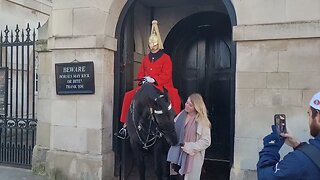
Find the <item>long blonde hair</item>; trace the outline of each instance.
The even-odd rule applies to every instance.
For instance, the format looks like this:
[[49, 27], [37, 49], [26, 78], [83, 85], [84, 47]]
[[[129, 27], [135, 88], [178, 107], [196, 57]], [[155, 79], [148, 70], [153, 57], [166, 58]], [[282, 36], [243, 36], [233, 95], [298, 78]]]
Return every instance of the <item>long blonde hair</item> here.
[[208, 118], [207, 113], [207, 109], [204, 102], [202, 97], [201, 95], [197, 93], [194, 93], [190, 95], [189, 98], [195, 109], [197, 113], [196, 118], [196, 120], [204, 126], [207, 127], [211, 128], [211, 124]]

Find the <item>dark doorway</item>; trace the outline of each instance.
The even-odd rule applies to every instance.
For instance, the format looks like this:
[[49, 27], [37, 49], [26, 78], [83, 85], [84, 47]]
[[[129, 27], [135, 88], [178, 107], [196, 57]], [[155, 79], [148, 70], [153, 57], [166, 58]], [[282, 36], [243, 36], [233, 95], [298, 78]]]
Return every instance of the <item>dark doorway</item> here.
[[[230, 21], [228, 16], [224, 14], [215, 12], [205, 12], [190, 16], [180, 21], [170, 32], [165, 42], [167, 53], [171, 55], [173, 63], [173, 78], [175, 86], [179, 89], [180, 95], [184, 103], [190, 94], [196, 92], [202, 94], [206, 104], [208, 111], [209, 118], [212, 124], [212, 132], [211, 130], [212, 141], [211, 145], [206, 151], [206, 162], [204, 168], [204, 175], [202, 179], [229, 179], [229, 175], [233, 152], [232, 150], [233, 138], [232, 126], [234, 119], [234, 84], [235, 64], [232, 60], [232, 43], [231, 36], [232, 30]], [[212, 170], [218, 170], [216, 173]], [[219, 178], [215, 175], [219, 174]]]
[[[234, 124], [235, 88], [235, 44], [232, 40], [232, 25], [236, 24], [234, 10], [232, 4], [229, 0], [200, 1], [209, 4], [217, 3], [223, 13], [213, 12], [213, 11], [194, 14], [181, 20], [171, 29], [164, 42], [165, 51], [172, 56], [174, 85], [178, 88], [183, 101], [185, 101], [188, 95], [194, 92], [202, 93], [209, 112], [209, 117], [212, 124], [212, 144], [208, 149], [201, 179], [220, 180], [224, 180], [229, 179], [230, 169], [233, 163]], [[134, 7], [140, 2], [150, 9], [150, 20], [155, 17], [155, 9], [162, 6], [167, 7], [174, 6], [182, 2], [181, 0], [164, 2], [144, 0], [129, 0], [124, 7], [118, 22], [116, 33], [116, 37], [118, 41], [118, 50], [115, 54], [115, 83], [114, 106], [114, 118], [115, 122], [119, 122], [119, 117], [123, 95], [125, 91], [131, 89], [133, 85], [132, 80], [134, 76], [133, 71], [134, 66], [132, 60], [135, 51], [134, 36], [133, 32], [135, 27], [133, 16], [135, 15]], [[136, 170], [130, 147], [128, 142], [114, 138], [113, 145], [115, 153], [115, 175], [122, 179], [133, 179], [137, 178]], [[113, 130], [118, 131], [121, 125], [120, 123], [113, 123]], [[149, 179], [152, 179], [152, 170], [146, 173], [149, 174]], [[189, 3], [197, 3], [199, 2], [190, 0]]]
[[[120, 17], [116, 32], [116, 36], [119, 41], [117, 47], [120, 50], [115, 53], [115, 81], [114, 102], [114, 120], [113, 129], [114, 133], [118, 132], [122, 125], [119, 120], [120, 118], [120, 113], [124, 95], [126, 91], [133, 89], [133, 74], [134, 68], [133, 61], [132, 57], [134, 56], [134, 41], [133, 30], [134, 26], [133, 23], [134, 1], [130, 0], [123, 9], [123, 12]], [[115, 152], [115, 159], [114, 164], [115, 168], [114, 175], [118, 177], [122, 180], [127, 180], [131, 176], [138, 176], [131, 173], [137, 170], [133, 170], [134, 166], [134, 160], [132, 155], [132, 151], [128, 140], [121, 140], [113, 136], [113, 149]]]

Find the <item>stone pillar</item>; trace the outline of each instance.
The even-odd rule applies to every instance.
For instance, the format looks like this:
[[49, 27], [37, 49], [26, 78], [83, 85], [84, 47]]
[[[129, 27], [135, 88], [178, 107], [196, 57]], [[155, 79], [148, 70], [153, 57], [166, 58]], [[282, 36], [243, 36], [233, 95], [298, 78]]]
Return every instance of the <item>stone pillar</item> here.
[[[105, 179], [114, 179], [113, 172], [114, 154], [112, 150], [112, 139], [114, 75], [114, 53], [117, 49], [117, 41], [114, 37], [116, 26], [120, 12], [126, 1], [122, 0], [112, 1], [98, 0], [93, 2], [88, 0], [72, 1], [57, 0], [53, 2], [53, 9], [46, 28], [43, 27], [42, 31], [43, 41], [41, 38], [38, 43], [39, 73], [39, 97], [37, 105], [38, 118], [37, 139], [37, 144], [34, 150], [33, 161], [33, 171], [42, 174], [46, 174], [51, 179], [67, 180], [80, 179], [96, 180]], [[93, 61], [94, 65], [95, 87], [95, 93], [87, 95], [56, 95], [55, 66], [56, 63], [69, 63], [76, 59], [81, 62], [89, 61]]]
[[[34, 148], [32, 160], [32, 169], [35, 174], [46, 175], [46, 159], [47, 153], [50, 147], [50, 140], [51, 124], [50, 119], [46, 118], [46, 114], [51, 114], [51, 104], [48, 100], [48, 95], [49, 91], [45, 92], [43, 88], [43, 91], [37, 91], [39, 92], [37, 102], [36, 100], [37, 112], [37, 120], [38, 118], [37, 129], [36, 145]], [[36, 43], [36, 51], [38, 55], [37, 57], [38, 63], [41, 59], [38, 69], [39, 82], [38, 86], [43, 87], [47, 87], [53, 86], [50, 80], [50, 76], [53, 74], [51, 66], [51, 53], [47, 46], [47, 38], [48, 22], [42, 26], [42, 27], [38, 29], [38, 39]]]

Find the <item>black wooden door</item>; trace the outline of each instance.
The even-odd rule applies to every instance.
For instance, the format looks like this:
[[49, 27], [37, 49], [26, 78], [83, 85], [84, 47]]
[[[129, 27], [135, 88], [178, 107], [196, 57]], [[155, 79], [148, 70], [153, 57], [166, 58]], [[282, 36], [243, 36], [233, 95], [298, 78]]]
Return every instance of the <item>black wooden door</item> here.
[[[133, 79], [135, 75], [133, 74], [134, 70], [133, 58], [134, 56], [134, 44], [133, 27], [134, 29], [133, 22], [133, 11], [132, 9], [128, 11], [123, 23], [123, 28], [121, 32], [121, 37], [122, 39], [120, 47], [121, 47], [121, 54], [120, 77], [121, 77], [120, 81], [120, 85], [121, 95], [120, 102], [123, 102], [123, 98], [125, 93], [126, 92], [133, 89]], [[116, 138], [115, 139], [117, 147], [115, 165], [119, 170], [120, 180], [126, 180], [131, 178], [129, 177], [136, 176], [131, 174], [132, 170], [133, 172], [134, 161], [130, 144], [128, 139], [126, 140], [120, 140]], [[117, 133], [122, 126], [122, 125], [119, 121], [120, 118], [116, 119], [118, 123]]]
[[232, 152], [231, 148], [232, 140], [232, 123], [234, 114], [233, 110], [234, 106], [233, 100], [234, 96], [234, 64], [231, 57], [231, 29], [223, 15], [216, 14], [210, 15], [205, 13], [201, 15], [197, 15], [182, 22], [173, 31], [168, 37], [168, 41], [165, 45], [169, 48], [167, 51], [172, 56], [173, 62], [173, 71], [174, 83], [177, 88], [184, 103], [190, 94], [196, 92], [202, 94], [206, 104], [208, 111], [209, 118], [212, 124], [212, 132], [211, 130], [212, 141], [211, 145], [206, 152], [206, 158], [217, 161], [228, 162], [232, 161]]

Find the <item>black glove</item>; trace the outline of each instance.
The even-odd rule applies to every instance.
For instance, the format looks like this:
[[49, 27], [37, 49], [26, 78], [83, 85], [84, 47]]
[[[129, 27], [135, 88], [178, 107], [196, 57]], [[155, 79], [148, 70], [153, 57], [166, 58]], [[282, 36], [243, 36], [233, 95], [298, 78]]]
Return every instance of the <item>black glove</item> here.
[[259, 175], [259, 172], [262, 168], [267, 167], [273, 166], [280, 161], [280, 156], [279, 151], [280, 149], [284, 143], [285, 139], [278, 134], [277, 129], [275, 125], [272, 125], [272, 133], [264, 137], [263, 142], [264, 147], [259, 153], [259, 160], [257, 164], [258, 172]]
[[278, 152], [284, 143], [284, 138], [279, 135], [281, 134], [278, 134], [277, 129], [275, 125], [273, 125], [271, 126], [272, 130], [272, 133], [264, 137], [263, 141], [264, 147], [269, 149], [270, 147], [270, 151], [272, 148], [273, 150]]

